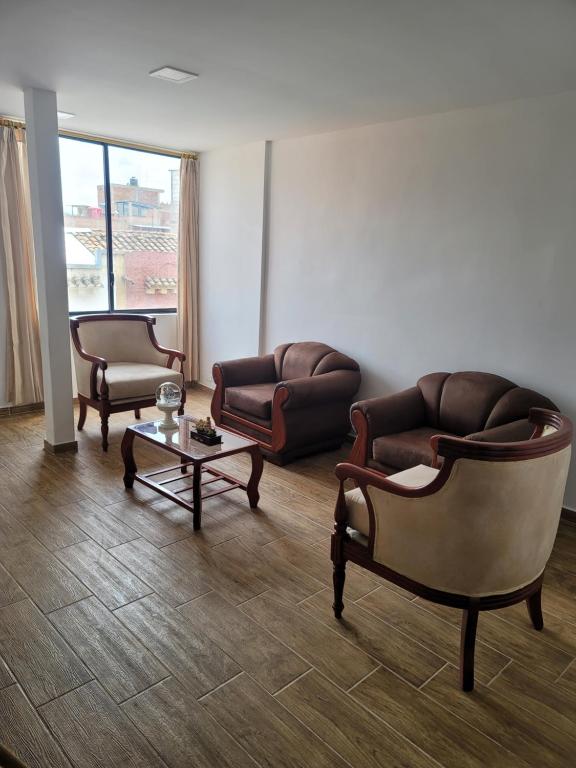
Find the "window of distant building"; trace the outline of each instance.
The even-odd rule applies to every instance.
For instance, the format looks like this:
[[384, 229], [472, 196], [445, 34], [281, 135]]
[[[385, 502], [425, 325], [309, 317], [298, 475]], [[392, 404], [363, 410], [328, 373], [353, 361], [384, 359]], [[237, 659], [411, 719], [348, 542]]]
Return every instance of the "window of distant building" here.
[[177, 302], [177, 246], [179, 203], [179, 158], [151, 152], [119, 147], [102, 142], [60, 137], [60, 143], [69, 303], [70, 312], [99, 311], [175, 311]]

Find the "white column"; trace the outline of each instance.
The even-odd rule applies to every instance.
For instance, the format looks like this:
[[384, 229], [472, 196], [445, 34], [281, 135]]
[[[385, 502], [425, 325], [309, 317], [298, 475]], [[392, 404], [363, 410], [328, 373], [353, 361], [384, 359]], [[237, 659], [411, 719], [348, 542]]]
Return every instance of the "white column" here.
[[35, 251], [45, 408], [45, 448], [52, 452], [76, 449], [74, 422], [72, 378], [70, 362], [70, 340], [63, 210], [62, 202], [56, 96], [55, 92], [38, 89], [26, 89], [24, 94], [30, 189]]

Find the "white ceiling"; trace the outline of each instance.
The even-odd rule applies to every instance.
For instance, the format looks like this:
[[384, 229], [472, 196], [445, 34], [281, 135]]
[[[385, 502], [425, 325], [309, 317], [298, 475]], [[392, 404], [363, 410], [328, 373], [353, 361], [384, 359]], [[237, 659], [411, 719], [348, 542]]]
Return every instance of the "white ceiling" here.
[[[0, 114], [23, 116], [22, 87], [33, 86], [57, 90], [60, 108], [78, 115], [64, 124], [67, 128], [183, 149], [202, 149], [236, 143], [298, 135], [576, 89], [576, 0], [282, 0], [0, 0]], [[201, 78], [180, 86], [148, 78], [147, 72], [166, 64], [199, 73]]]

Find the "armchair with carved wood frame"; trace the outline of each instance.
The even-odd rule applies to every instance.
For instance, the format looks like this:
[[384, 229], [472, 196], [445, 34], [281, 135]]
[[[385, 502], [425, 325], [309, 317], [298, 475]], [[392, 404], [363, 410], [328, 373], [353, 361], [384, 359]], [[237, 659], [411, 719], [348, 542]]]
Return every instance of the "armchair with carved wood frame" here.
[[[186, 397], [183, 372], [184, 353], [163, 347], [158, 342], [154, 332], [155, 318], [147, 315], [129, 314], [96, 314], [71, 317], [70, 324], [77, 381], [80, 412], [77, 430], [83, 430], [88, 406], [95, 408], [100, 414], [103, 451], [108, 449], [108, 421], [111, 414], [130, 410], [134, 410], [136, 418], [140, 418], [140, 409], [156, 405], [155, 393], [159, 384], [170, 381], [180, 386], [182, 394], [179, 415], [183, 414]], [[172, 368], [176, 360], [180, 363], [178, 371]]]
[[[474, 688], [474, 650], [479, 613], [525, 601], [535, 630], [543, 629], [541, 597], [543, 574], [553, 547], [559, 523], [570, 458], [573, 425], [567, 417], [549, 410], [532, 408], [529, 417], [534, 432], [529, 440], [503, 443], [475, 441], [447, 436], [434, 436], [433, 447], [443, 460], [440, 470], [422, 464], [390, 476], [345, 462], [335, 468], [340, 484], [331, 549], [334, 572], [334, 612], [337, 619], [342, 616], [346, 562], [353, 562], [429, 601], [463, 610], [461, 630], [460, 683], [465, 692]], [[345, 492], [344, 481], [353, 480], [356, 488]]]

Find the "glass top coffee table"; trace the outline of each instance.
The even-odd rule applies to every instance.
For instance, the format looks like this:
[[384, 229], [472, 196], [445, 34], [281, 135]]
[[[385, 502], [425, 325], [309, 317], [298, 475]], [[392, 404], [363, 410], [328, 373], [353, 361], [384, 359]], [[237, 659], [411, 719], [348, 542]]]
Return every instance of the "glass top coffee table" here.
[[[127, 428], [122, 441], [121, 450], [125, 469], [124, 482], [125, 488], [132, 488], [135, 480], [152, 489], [192, 512], [194, 530], [201, 529], [202, 500], [236, 489], [246, 490], [251, 508], [257, 507], [259, 499], [258, 485], [263, 471], [263, 460], [258, 444], [222, 429], [217, 430], [222, 437], [222, 443], [212, 446], [203, 444], [190, 436], [190, 431], [196, 421], [188, 416], [177, 417], [178, 427], [168, 432], [160, 429], [160, 420], [133, 425]], [[133, 450], [134, 442], [137, 438], [153, 444], [181, 458], [179, 464], [145, 473], [138, 473]], [[244, 483], [228, 474], [220, 471], [214, 466], [214, 462], [240, 453], [247, 453], [251, 456], [252, 470], [248, 482]], [[225, 486], [204, 491], [204, 488], [221, 481]], [[185, 500], [181, 495], [192, 490], [192, 502]], [[192, 468], [191, 478], [192, 484], [187, 484], [189, 466]], [[168, 486], [179, 482], [180, 487], [173, 490]], [[177, 470], [181, 471], [175, 476], [166, 477]]]

